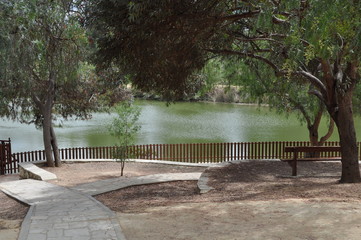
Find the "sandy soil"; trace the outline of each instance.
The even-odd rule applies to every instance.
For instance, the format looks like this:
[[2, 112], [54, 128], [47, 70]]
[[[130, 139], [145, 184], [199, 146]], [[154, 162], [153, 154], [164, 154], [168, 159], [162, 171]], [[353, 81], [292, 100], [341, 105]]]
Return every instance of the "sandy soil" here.
[[[63, 164], [61, 168], [54, 168], [42, 167], [45, 169], [56, 174], [58, 179], [49, 182], [63, 186], [74, 186], [78, 184], [116, 177], [120, 177], [120, 164], [111, 162], [93, 162], [91, 163], [69, 163]], [[0, 240], [17, 240], [21, 224], [28, 210], [28, 206], [17, 201], [9, 197], [0, 191]], [[206, 168], [202, 167], [182, 167], [174, 165], [164, 165], [128, 162], [126, 164], [123, 177], [128, 177], [146, 175], [170, 172], [168, 173], [181, 172], [201, 172]], [[15, 175], [0, 176], [0, 182], [9, 181], [14, 181], [19, 179], [19, 174], [14, 174]]]
[[115, 211], [124, 212], [140, 212], [145, 210], [149, 207], [154, 207], [182, 203], [209, 202], [250, 201], [263, 201], [276, 200], [299, 199], [307, 201], [350, 202], [359, 202], [361, 199], [361, 184], [339, 184], [338, 181], [340, 175], [341, 163], [329, 162], [330, 163], [321, 162], [299, 163], [299, 177], [290, 177], [291, 169], [286, 163], [275, 161], [251, 161], [247, 162], [233, 163], [221, 168], [210, 168], [206, 170], [209, 176], [209, 185], [215, 189], [205, 195], [200, 195], [197, 188], [197, 183], [192, 181], [184, 182], [166, 183], [133, 187], [98, 195], [97, 199], [103, 202]]
[[211, 192], [203, 195], [198, 194], [196, 182], [185, 182], [165, 183], [148, 186], [138, 186], [99, 195], [96, 198], [118, 213], [118, 218], [127, 239], [222, 239], [309, 239], [359, 240], [361, 235], [361, 184], [338, 184], [341, 165], [337, 163], [324, 163], [316, 162], [299, 164], [299, 170], [300, 176], [296, 178], [290, 177], [291, 169], [287, 164], [280, 162], [251, 161], [234, 164], [221, 168], [214, 168], [207, 170], [210, 176], [209, 184], [216, 189]]
[[308, 202], [299, 200], [273, 201], [236, 201], [220, 203], [210, 203], [212, 202], [179, 204], [169, 206], [150, 208], [141, 213], [118, 213], [118, 218], [127, 240], [144, 239], [187, 240], [191, 239], [204, 240], [217, 239], [230, 240], [247, 240], [251, 239], [258, 240], [280, 240], [317, 240], [323, 239], [328, 240], [353, 240], [360, 239], [361, 206], [353, 207], [346, 203]]
[[[26, 214], [28, 210], [28, 206], [13, 199], [4, 194], [1, 190], [0, 193], [0, 240], [6, 240], [17, 239], [22, 221]], [[9, 176], [0, 176], [0, 182], [5, 181], [12, 181], [17, 179], [20, 177], [17, 175], [13, 175]]]
[[[338, 184], [341, 166], [338, 162], [326, 163], [315, 162], [299, 164], [299, 178], [290, 177], [291, 169], [286, 163], [275, 161], [251, 161], [232, 164], [222, 168], [212, 168], [207, 170], [210, 176], [209, 185], [215, 188], [211, 193], [199, 195], [195, 181], [178, 182], [132, 187], [96, 196], [96, 198], [118, 213], [119, 221], [127, 239], [271, 239], [356, 239], [361, 239], [361, 184]], [[82, 164], [65, 164], [59, 169], [49, 169], [60, 177], [54, 183], [66, 186], [71, 186], [81, 183], [119, 176], [117, 163], [84, 163]], [[126, 177], [166, 172], [186, 172], [201, 171], [205, 168], [195, 168], [153, 164], [127, 163], [125, 171]]]
[[[58, 179], [50, 182], [63, 186], [74, 186], [79, 184], [101, 180], [109, 178], [121, 177], [120, 173], [121, 173], [120, 163], [114, 162], [87, 162], [83, 163], [68, 163], [62, 164], [61, 168], [56, 168], [42, 167], [46, 170], [56, 174]], [[148, 175], [160, 173], [192, 172], [200, 172], [204, 171], [205, 167], [190, 167], [173, 165], [145, 163], [127, 162], [125, 166], [123, 178], [138, 176]]]

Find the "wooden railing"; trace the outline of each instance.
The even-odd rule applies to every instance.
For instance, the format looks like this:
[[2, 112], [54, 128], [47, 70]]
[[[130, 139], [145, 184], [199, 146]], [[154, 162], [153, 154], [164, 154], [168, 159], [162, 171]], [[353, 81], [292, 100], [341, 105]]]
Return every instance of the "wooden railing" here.
[[[285, 146], [310, 146], [309, 142], [284, 141], [282, 142], [249, 142], [227, 143], [205, 143], [183, 144], [163, 144], [141, 145], [130, 146], [128, 150], [132, 158], [154, 160], [160, 160], [175, 161], [189, 163], [217, 163], [234, 160], [257, 159], [263, 160], [266, 159], [279, 159], [292, 158], [291, 153], [284, 152]], [[116, 148], [117, 147], [89, 147], [69, 148], [59, 149], [61, 159], [112, 159]], [[13, 163], [7, 167], [7, 173], [15, 173], [17, 170], [17, 162], [27, 162], [45, 160], [45, 152], [43, 151], [35, 151], [16, 153], [12, 154]], [[339, 142], [326, 142], [324, 146], [338, 146]], [[325, 153], [325, 156], [335, 156], [336, 153]], [[358, 142], [359, 150], [359, 159], [361, 159], [360, 144]]]
[[10, 138], [7, 140], [0, 140], [0, 175], [2, 175], [6, 174], [8, 165], [11, 165], [12, 160], [11, 155], [11, 142]]

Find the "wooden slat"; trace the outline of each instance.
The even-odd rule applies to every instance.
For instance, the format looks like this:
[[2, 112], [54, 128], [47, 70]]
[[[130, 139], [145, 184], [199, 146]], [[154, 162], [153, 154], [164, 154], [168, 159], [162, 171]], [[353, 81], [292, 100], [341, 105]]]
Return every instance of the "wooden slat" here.
[[293, 146], [291, 147], [285, 147], [284, 150], [286, 152], [323, 152], [339, 152], [341, 149], [341, 147], [337, 146]]
[[[248, 159], [291, 159], [294, 151], [305, 152], [327, 152], [319, 156], [331, 158], [340, 156], [340, 148], [338, 142], [327, 142], [321, 147], [314, 147], [310, 146], [310, 142], [301, 142], [249, 142], [227, 143], [166, 144], [155, 144], [131, 146], [130, 150], [138, 154], [137, 158], [144, 158], [152, 160], [165, 160], [187, 162], [197, 163], [202, 162], [211, 162], [215, 163], [225, 161]], [[89, 159], [100, 158], [112, 158], [115, 147], [81, 147], [77, 148], [65, 148], [59, 150], [62, 159], [76, 159], [85, 158]], [[13, 171], [17, 171], [17, 163], [30, 161], [45, 160], [45, 156], [44, 151], [31, 151], [29, 152], [17, 153], [11, 154], [11, 161], [4, 161], [0, 158], [0, 174], [7, 174]], [[357, 154], [361, 160], [361, 144], [358, 143], [359, 149]], [[0, 155], [3, 155], [2, 151], [1, 148]]]

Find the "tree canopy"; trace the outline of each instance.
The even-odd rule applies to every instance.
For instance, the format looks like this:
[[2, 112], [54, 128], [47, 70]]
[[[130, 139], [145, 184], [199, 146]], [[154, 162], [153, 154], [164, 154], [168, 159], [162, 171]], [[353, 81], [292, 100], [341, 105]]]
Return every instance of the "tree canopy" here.
[[357, 0], [296, 0], [284, 1], [274, 0], [270, 1], [250, 0], [243, 1], [220, 0], [194, 1], [190, 0], [178, 1], [157, 0], [153, 1], [132, 1], [94, 0], [89, 7], [89, 24], [98, 31], [97, 39], [98, 47], [97, 57], [100, 68], [114, 61], [130, 74], [136, 86], [145, 90], [154, 89], [171, 97], [181, 94], [192, 85], [191, 76], [197, 70], [203, 67], [209, 58], [215, 55], [219, 55], [258, 60], [268, 65], [279, 79], [289, 79], [294, 81], [311, 83], [309, 93], [319, 98], [338, 127], [342, 152], [342, 171], [341, 182], [361, 182], [359, 169], [355, 133], [352, 112], [352, 96], [359, 77], [360, 47], [360, 35], [361, 3]]
[[60, 161], [57, 151], [56, 137], [52, 124], [54, 114], [67, 118], [71, 116], [86, 118], [95, 105], [93, 96], [96, 88], [95, 83], [96, 76], [91, 73], [91, 67], [84, 61], [85, 51], [88, 42], [85, 30], [79, 24], [76, 16], [72, 13], [73, 1], [69, 0], [36, 0], [32, 1], [22, 0], [9, 0], [0, 2], [0, 36], [1, 40], [0, 51], [0, 75], [1, 89], [0, 115], [27, 123], [33, 123], [42, 128], [47, 161], [50, 166], [54, 165], [52, 150], [58, 166]]
[[97, 38], [98, 50], [96, 61], [100, 70], [107, 67], [112, 61], [121, 66], [124, 71], [130, 75], [134, 85], [146, 91], [154, 90], [168, 98], [182, 96], [184, 92], [190, 92], [198, 86], [193, 75], [195, 71], [202, 69], [210, 54], [203, 49], [222, 44], [227, 39], [215, 33], [220, 31], [222, 22], [213, 17], [220, 15], [225, 7], [223, 1], [195, 1], [187, 0], [165, 1], [161, 0], [149, 1], [113, 1], [98, 0], [90, 2], [88, 22]]
[[[273, 110], [280, 114], [289, 115], [291, 112], [296, 114], [300, 122], [305, 124], [309, 132], [309, 139], [312, 145], [323, 145], [332, 135], [334, 128], [334, 122], [328, 115], [324, 105], [317, 97], [309, 95], [309, 91], [312, 86], [310, 83], [303, 81], [297, 81], [298, 75], [291, 79], [276, 77], [273, 71], [262, 62], [249, 60], [242, 60], [236, 61], [232, 60], [232, 71], [237, 72], [238, 76], [234, 76], [235, 74], [227, 73], [234, 79], [232, 84], [236, 84], [242, 87], [240, 91], [245, 94], [249, 94], [251, 98], [254, 102], [265, 103], [269, 105]], [[323, 133], [325, 135], [319, 135], [319, 127], [323, 117], [328, 118], [330, 122], [327, 132]]]

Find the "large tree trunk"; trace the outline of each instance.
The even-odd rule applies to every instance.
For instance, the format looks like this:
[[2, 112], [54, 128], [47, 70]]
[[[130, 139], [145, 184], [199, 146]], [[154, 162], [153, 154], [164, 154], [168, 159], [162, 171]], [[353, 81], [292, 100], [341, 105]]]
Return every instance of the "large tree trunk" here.
[[55, 165], [56, 167], [60, 167], [61, 166], [61, 162], [58, 146], [56, 137], [54, 129], [52, 125], [51, 126], [51, 143], [52, 147], [55, 160]]
[[[312, 124], [314, 125], [308, 126], [309, 135], [309, 139], [312, 147], [313, 146], [319, 146], [319, 140], [318, 129], [319, 125], [318, 125]], [[318, 152], [306, 152], [304, 154], [306, 158], [316, 158], [320, 156], [320, 153]]]
[[358, 62], [348, 62], [344, 70], [337, 60], [332, 66], [329, 60], [323, 59], [321, 63], [323, 75], [323, 83], [325, 83], [325, 88], [319, 87], [323, 92], [323, 98], [327, 107], [328, 112], [333, 119], [338, 129], [340, 141], [342, 160], [342, 173], [340, 181], [342, 183], [356, 183], [361, 182], [358, 155], [356, 134], [353, 117], [352, 97], [358, 78]]
[[316, 128], [315, 125], [310, 126], [312, 127], [308, 127], [310, 143], [311, 143], [311, 146], [318, 146], [319, 144], [318, 125]]
[[343, 183], [352, 183], [361, 182], [359, 165], [356, 134], [354, 124], [352, 106], [352, 90], [348, 91], [344, 96], [339, 97], [338, 111], [334, 114], [335, 118], [335, 122], [338, 128], [340, 140], [342, 159], [342, 174], [340, 182]]
[[51, 131], [52, 119], [51, 108], [48, 103], [43, 106], [43, 113], [42, 113], [44, 118], [43, 121], [43, 137], [45, 153], [46, 160], [49, 167], [53, 167], [55, 166], [54, 162], [52, 149], [52, 145], [51, 141], [52, 141]]
[[335, 123], [333, 119], [331, 117], [330, 120], [330, 124], [329, 122], [328, 132], [322, 137], [320, 139], [318, 144], [320, 145], [318, 146], [322, 146], [332, 135], [334, 130]]
[[[329, 126], [328, 131], [324, 136], [319, 139], [319, 136], [318, 131], [319, 125], [314, 124], [310, 126], [308, 126], [309, 136], [311, 146], [323, 146], [323, 145], [331, 136], [333, 132], [334, 128], [334, 122], [332, 118], [331, 117]], [[305, 157], [313, 157], [315, 158], [320, 157], [321, 152], [311, 152], [309, 153], [305, 153]]]
[[332, 118], [330, 120], [329, 128], [328, 126], [328, 131], [324, 136], [319, 139], [319, 135], [318, 132], [319, 126], [313, 125], [312, 125], [308, 127], [310, 143], [311, 143], [311, 146], [321, 146], [331, 137], [334, 130], [334, 122]]
[[[317, 113], [314, 118], [314, 119], [313, 123], [311, 119], [305, 110], [300, 111], [302, 112], [307, 122], [307, 126], [309, 133], [309, 139], [312, 147], [313, 146], [322, 146], [331, 136], [333, 132], [334, 128], [334, 122], [331, 117], [329, 127], [327, 132], [324, 136], [319, 139], [319, 128], [323, 114], [325, 109], [324, 104], [323, 102], [320, 102], [319, 109]], [[309, 153], [305, 153], [305, 157], [312, 157], [316, 158], [320, 157], [320, 152], [311, 152]]]

